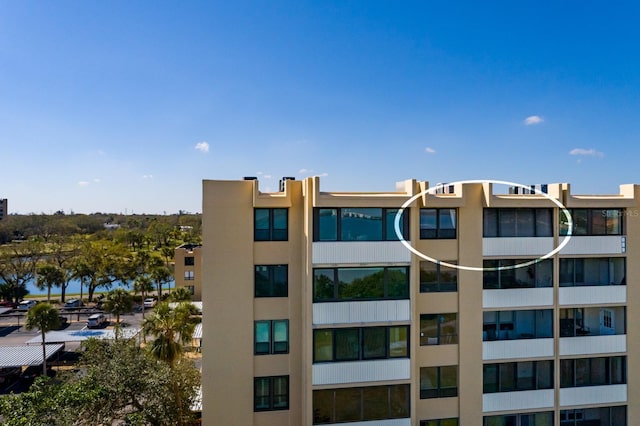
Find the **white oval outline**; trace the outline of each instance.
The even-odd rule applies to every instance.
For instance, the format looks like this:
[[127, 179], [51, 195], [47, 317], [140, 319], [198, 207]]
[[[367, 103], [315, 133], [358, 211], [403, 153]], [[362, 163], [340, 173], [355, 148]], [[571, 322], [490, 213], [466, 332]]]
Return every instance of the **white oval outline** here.
[[552, 257], [565, 247], [571, 239], [573, 230], [573, 220], [571, 215], [567, 208], [561, 203], [549, 195], [529, 185], [525, 185], [513, 182], [499, 180], [485, 179], [477, 180], [465, 180], [448, 183], [445, 185], [489, 183], [520, 187], [529, 190], [533, 190], [534, 193], [541, 195], [551, 201], [561, 209], [568, 221], [568, 230], [567, 234], [560, 244], [553, 250], [533, 260], [509, 266], [490, 267], [490, 268], [451, 264], [428, 256], [413, 247], [410, 243], [406, 241], [400, 229], [400, 221], [405, 209], [412, 203], [425, 194], [433, 193], [441, 184], [426, 189], [408, 199], [399, 209], [396, 214], [394, 221], [394, 230], [400, 242], [409, 250], [416, 255], [424, 259], [433, 263], [453, 268], [462, 270], [483, 272], [486, 271], [498, 271], [521, 268], [533, 265], [545, 259]]

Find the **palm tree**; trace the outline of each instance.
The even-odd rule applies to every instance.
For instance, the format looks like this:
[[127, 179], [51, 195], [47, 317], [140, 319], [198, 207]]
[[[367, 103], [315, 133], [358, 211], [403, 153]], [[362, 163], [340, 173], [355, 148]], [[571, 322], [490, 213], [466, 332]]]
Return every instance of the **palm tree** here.
[[25, 329], [30, 330], [37, 328], [41, 331], [42, 343], [43, 365], [43, 375], [46, 375], [47, 371], [46, 364], [46, 347], [45, 336], [47, 332], [58, 327], [59, 323], [59, 313], [57, 309], [48, 303], [39, 303], [28, 311], [26, 318]]
[[165, 284], [170, 282], [172, 277], [171, 271], [166, 266], [162, 265], [163, 266], [154, 266], [151, 270], [151, 276], [152, 280], [156, 283], [157, 288], [158, 300], [162, 300], [162, 286]]
[[107, 295], [103, 306], [104, 310], [116, 315], [115, 333], [115, 337], [117, 340], [120, 326], [120, 315], [131, 311], [133, 307], [133, 297], [129, 292], [121, 288], [117, 288], [117, 289], [110, 291]]
[[39, 289], [47, 288], [47, 302], [51, 301], [50, 300], [51, 292], [51, 287], [56, 286], [61, 286], [65, 283], [66, 279], [63, 270], [57, 266], [49, 264], [45, 264], [37, 268], [37, 279], [36, 283]]
[[152, 314], [144, 320], [143, 325], [144, 332], [156, 336], [150, 347], [151, 353], [158, 359], [166, 362], [173, 368], [183, 352], [184, 346], [191, 341], [195, 326], [195, 324], [191, 317], [194, 315], [195, 308], [191, 303], [185, 302], [179, 303], [177, 307], [171, 308], [167, 302], [163, 302], [156, 306]]
[[[139, 275], [134, 279], [133, 283], [134, 293], [140, 293], [143, 301], [148, 293], [154, 290], [153, 284], [151, 280], [148, 276], [144, 275]], [[144, 309], [143, 311], [143, 317], [144, 315]]]
[[178, 287], [171, 292], [169, 296], [169, 300], [173, 302], [190, 302], [192, 298], [192, 294], [190, 290], [189, 290], [185, 287]]
[[[189, 302], [180, 302], [177, 307], [171, 308], [168, 302], [163, 302], [157, 306], [152, 314], [144, 320], [143, 324], [144, 334], [148, 333], [156, 337], [150, 346], [150, 352], [156, 358], [167, 363], [172, 370], [183, 353], [184, 347], [192, 338], [195, 326], [195, 324], [191, 317], [195, 312], [195, 307]], [[173, 387], [179, 409], [179, 425], [183, 425], [183, 418], [178, 383], [174, 382]]]

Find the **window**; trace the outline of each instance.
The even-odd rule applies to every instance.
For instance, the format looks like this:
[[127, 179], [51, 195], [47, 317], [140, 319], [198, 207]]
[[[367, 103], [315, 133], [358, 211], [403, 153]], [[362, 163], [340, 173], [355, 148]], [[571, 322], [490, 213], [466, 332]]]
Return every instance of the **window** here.
[[584, 308], [570, 308], [560, 309], [559, 313], [560, 323], [560, 337], [600, 336], [603, 335], [622, 335], [626, 334], [626, 306], [611, 306], [603, 307], [593, 306]]
[[314, 291], [313, 302], [319, 302], [362, 300], [409, 299], [409, 288], [408, 267], [366, 267], [364, 268], [322, 268], [314, 269]]
[[262, 411], [285, 410], [289, 410], [289, 376], [276, 376], [272, 377], [258, 377], [254, 378], [254, 411]]
[[626, 285], [626, 259], [622, 257], [614, 258], [563, 258], [559, 259], [559, 287], [582, 286], [619, 285]]
[[194, 280], [194, 271], [185, 271], [184, 274], [184, 279], [187, 280]]
[[284, 208], [254, 208], [254, 241], [284, 241], [288, 240], [288, 209]]
[[458, 330], [457, 313], [442, 313], [440, 314], [424, 314], [420, 315], [420, 345], [433, 345], [454, 344], [458, 344]]
[[[553, 287], [553, 261], [550, 259], [543, 260], [529, 266], [517, 268], [508, 268], [516, 265], [526, 263], [533, 259], [501, 259], [499, 260], [484, 260], [483, 265], [485, 269], [483, 273], [483, 289], [503, 289], [534, 288]], [[510, 269], [500, 269], [505, 267]]]
[[255, 339], [254, 346], [254, 352], [256, 355], [271, 354], [285, 354], [289, 352], [289, 324], [288, 320], [264, 320], [254, 322], [254, 335]]
[[622, 356], [616, 356], [614, 357], [582, 358], [576, 359], [566, 359], [560, 360], [560, 387], [563, 388], [606, 385], [619, 384], [627, 384], [626, 369], [626, 357]]
[[254, 285], [255, 297], [288, 297], [288, 265], [255, 265], [255, 281]]
[[[399, 209], [393, 208], [315, 208], [314, 213], [314, 241], [398, 241], [394, 225], [396, 215]], [[409, 239], [409, 211], [405, 210], [401, 216], [400, 228], [404, 238]]]
[[627, 406], [617, 406], [615, 407], [603, 407], [583, 409], [560, 410], [560, 426], [589, 426], [593, 425], [612, 426], [627, 426]]
[[552, 209], [536, 208], [486, 208], [483, 212], [483, 237], [553, 237], [552, 214]]
[[[442, 265], [439, 263], [435, 263], [427, 261], [422, 261], [420, 264], [420, 292], [457, 292], [457, 269]], [[447, 261], [447, 263], [456, 264], [456, 261]]]
[[434, 398], [453, 397], [458, 396], [458, 366], [443, 366], [439, 367], [420, 367], [420, 399]]
[[488, 311], [483, 313], [483, 341], [541, 338], [549, 338], [553, 337], [553, 310], [549, 309], [543, 310], [494, 311]]
[[194, 266], [195, 264], [195, 260], [193, 256], [188, 256], [184, 258], [184, 265], [187, 266]]
[[490, 416], [483, 417], [483, 426], [554, 426], [553, 412], [540, 412], [538, 413], [514, 414]]
[[314, 343], [314, 363], [325, 362], [337, 362], [378, 359], [405, 358], [409, 356], [408, 348], [409, 326], [390, 326], [385, 327], [342, 328], [332, 329], [315, 329], [313, 333]]
[[420, 210], [420, 239], [456, 239], [457, 219], [457, 213], [456, 209], [438, 209], [424, 208]]
[[485, 364], [483, 367], [483, 393], [487, 394], [489, 393], [549, 389], [553, 388], [553, 361], [525, 361], [523, 362], [515, 362], [495, 364]]
[[[579, 236], [618, 235], [623, 235], [623, 218], [625, 214], [625, 209], [571, 209], [570, 212], [573, 222], [573, 226], [572, 235]], [[567, 235], [568, 229], [568, 222], [566, 217], [562, 211], [560, 213], [560, 235]]]
[[348, 388], [313, 390], [313, 425], [379, 420], [401, 418], [408, 418], [410, 414], [409, 404], [410, 390], [409, 384]]
[[190, 291], [191, 295], [194, 295], [195, 293], [195, 286], [191, 285], [192, 286], [184, 286]]
[[420, 422], [420, 426], [458, 426], [459, 424], [458, 418], [448, 418], [446, 419], [423, 420]]

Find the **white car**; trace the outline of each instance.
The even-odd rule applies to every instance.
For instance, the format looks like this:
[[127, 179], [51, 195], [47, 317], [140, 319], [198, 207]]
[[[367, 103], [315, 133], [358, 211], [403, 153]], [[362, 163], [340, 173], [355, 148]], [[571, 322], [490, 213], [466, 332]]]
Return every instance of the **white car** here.
[[27, 311], [31, 308], [34, 307], [37, 303], [37, 301], [33, 300], [24, 300], [20, 302], [17, 308], [20, 311]]
[[156, 305], [157, 301], [153, 298], [146, 298], [144, 301], [143, 305], [145, 309], [148, 308], [152, 308]]
[[100, 327], [106, 324], [106, 319], [105, 315], [101, 313], [90, 315], [87, 321], [87, 327], [89, 328], [93, 328]]

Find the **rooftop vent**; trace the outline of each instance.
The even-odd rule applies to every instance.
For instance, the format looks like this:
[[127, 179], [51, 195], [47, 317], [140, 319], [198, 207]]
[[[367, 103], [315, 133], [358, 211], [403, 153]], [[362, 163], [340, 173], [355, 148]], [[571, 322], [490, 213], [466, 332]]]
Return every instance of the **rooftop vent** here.
[[295, 180], [295, 177], [282, 177], [282, 178], [279, 182], [279, 190], [280, 192], [284, 192], [285, 190], [285, 182], [288, 180]]
[[509, 194], [520, 195], [528, 195], [540, 193], [548, 194], [548, 184], [538, 184], [536, 185], [530, 185], [528, 188], [524, 187], [509, 187]]
[[435, 186], [435, 194], [453, 194], [455, 193], [453, 184], [443, 183], [437, 183]]

